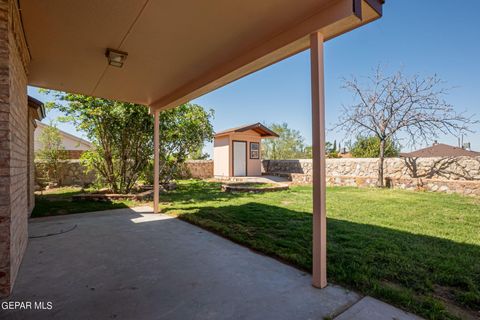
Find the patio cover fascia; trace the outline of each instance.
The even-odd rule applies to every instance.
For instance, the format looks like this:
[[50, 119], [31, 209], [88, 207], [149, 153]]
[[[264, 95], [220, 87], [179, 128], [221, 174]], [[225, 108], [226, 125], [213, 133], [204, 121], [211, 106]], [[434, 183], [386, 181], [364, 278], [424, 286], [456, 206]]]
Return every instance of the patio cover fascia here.
[[259, 45], [246, 52], [236, 56], [229, 62], [211, 69], [210, 71], [187, 83], [173, 92], [157, 100], [149, 106], [153, 109], [166, 109], [178, 106], [241, 78], [289, 57], [310, 48], [310, 35], [315, 32], [322, 33], [324, 41], [329, 40], [381, 17], [383, 0], [341, 0], [330, 2], [320, 11], [288, 29], [266, 40]]
[[[280, 0], [244, 0], [237, 2], [218, 0], [207, 2], [189, 0], [191, 5], [202, 5], [203, 14], [211, 14], [219, 6], [239, 5], [255, 16], [241, 16], [242, 26], [248, 28], [256, 21], [257, 32], [242, 32], [228, 20], [238, 18], [242, 13], [229, 10], [231, 15], [224, 20], [225, 28], [221, 25], [208, 29], [233, 45], [240, 41], [232, 41], [231, 31], [242, 36], [245, 43], [275, 24], [278, 28], [262, 39], [257, 39], [256, 44], [241, 47], [237, 52], [219, 42], [214, 44], [213, 52], [221, 56], [223, 52], [228, 52], [227, 59], [216, 60], [217, 56], [201, 56], [208, 68], [199, 67], [192, 62], [198, 60], [194, 52], [188, 52], [183, 64], [170, 63], [170, 69], [182, 69], [181, 74], [173, 73], [174, 88], [158, 80], [169, 75], [151, 73], [163, 60], [151, 61], [151, 51], [142, 46], [141, 50], [131, 44], [132, 52], [123, 68], [108, 67], [104, 55], [106, 48], [125, 50], [124, 46], [132, 37], [137, 45], [142, 44], [139, 40], [150, 41], [155, 48], [162, 48], [153, 40], [143, 34], [149, 32], [149, 22], [158, 33], [162, 5], [176, 6], [180, 2], [146, 1], [117, 2], [113, 0], [91, 1], [59, 0], [19, 0], [23, 27], [31, 58], [28, 70], [28, 81], [30, 85], [147, 105], [154, 115], [154, 182], [154, 212], [158, 212], [159, 194], [159, 112], [182, 104], [283, 59], [309, 48], [311, 57], [313, 188], [313, 246], [312, 285], [321, 288], [327, 286], [326, 269], [326, 199], [325, 146], [325, 107], [323, 46], [326, 41], [381, 17], [383, 0], [304, 0], [300, 1]], [[141, 7], [138, 13], [122, 37], [115, 29], [102, 21], [107, 14], [113, 26], [123, 20], [118, 17], [129, 13], [119, 9], [120, 4]], [[283, 19], [289, 20], [289, 12], [284, 10], [283, 15], [273, 16], [266, 8], [277, 10], [280, 3], [297, 13], [304, 8], [306, 13], [290, 25], [282, 24]], [[160, 43], [166, 46], [186, 47], [197, 36], [209, 40], [210, 33], [201, 35], [191, 34], [191, 38], [178, 38], [172, 43]], [[117, 46], [102, 42], [103, 38], [94, 36], [96, 31], [116, 36]], [[185, 11], [179, 11], [177, 16], [163, 18], [181, 22]], [[82, 13], [89, 23], [78, 24]], [[96, 30], [91, 27], [99, 24], [109, 30]], [[81, 38], [90, 46], [88, 50], [81, 47]], [[257, 14], [256, 6], [260, 4], [265, 7]], [[105, 11], [109, 5], [114, 12]], [[86, 10], [97, 8], [99, 12]], [[208, 25], [208, 20], [199, 27]], [[306, 10], [313, 6], [315, 11]], [[75, 46], [73, 51], [68, 45]]]

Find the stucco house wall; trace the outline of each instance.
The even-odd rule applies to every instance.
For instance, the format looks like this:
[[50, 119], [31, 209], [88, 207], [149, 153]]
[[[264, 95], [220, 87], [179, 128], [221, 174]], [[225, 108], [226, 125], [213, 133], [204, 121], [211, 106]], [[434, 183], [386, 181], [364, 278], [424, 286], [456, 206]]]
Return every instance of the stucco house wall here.
[[[80, 158], [81, 154], [86, 151], [92, 149], [92, 144], [88, 141], [70, 134], [59, 129], [60, 137], [61, 135], [62, 146], [67, 152], [69, 159], [76, 159]], [[49, 126], [38, 121], [36, 123], [37, 127], [34, 133], [34, 138], [35, 142], [34, 147], [35, 152], [43, 148], [43, 144], [40, 140], [43, 131]]]

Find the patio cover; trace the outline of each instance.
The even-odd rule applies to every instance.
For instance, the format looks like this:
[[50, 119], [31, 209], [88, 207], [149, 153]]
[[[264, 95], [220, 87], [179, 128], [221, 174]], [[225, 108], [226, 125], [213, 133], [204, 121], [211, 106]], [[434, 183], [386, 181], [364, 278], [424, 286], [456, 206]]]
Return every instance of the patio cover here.
[[[140, 0], [121, 1], [115, 0], [41, 0], [18, 0], [25, 35], [31, 58], [28, 80], [30, 85], [142, 104], [156, 108], [167, 108], [179, 105], [255, 71], [308, 48], [310, 33], [320, 31], [327, 40], [371, 21], [381, 16], [382, 0], [246, 0], [236, 1], [214, 0], [205, 1], [191, 0], [168, 1]], [[123, 68], [108, 66], [105, 54], [107, 47], [129, 53]]]

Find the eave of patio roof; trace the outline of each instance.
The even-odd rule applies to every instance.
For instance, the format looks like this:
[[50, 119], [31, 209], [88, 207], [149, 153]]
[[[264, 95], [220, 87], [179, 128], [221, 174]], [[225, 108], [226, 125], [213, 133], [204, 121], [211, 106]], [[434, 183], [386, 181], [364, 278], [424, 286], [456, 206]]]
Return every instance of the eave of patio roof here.
[[[308, 48], [309, 44], [309, 34], [320, 30], [327, 40], [380, 17], [383, 0], [304, 0], [300, 1], [282, 0], [203, 1], [189, 0], [168, 2], [147, 0], [125, 1], [110, 0], [94, 1], [59, 0], [19, 0], [23, 26], [31, 57], [28, 80], [30, 85], [147, 105], [155, 109], [164, 109], [179, 105], [276, 62]], [[122, 68], [108, 66], [105, 54], [106, 47], [128, 52], [128, 58]]]

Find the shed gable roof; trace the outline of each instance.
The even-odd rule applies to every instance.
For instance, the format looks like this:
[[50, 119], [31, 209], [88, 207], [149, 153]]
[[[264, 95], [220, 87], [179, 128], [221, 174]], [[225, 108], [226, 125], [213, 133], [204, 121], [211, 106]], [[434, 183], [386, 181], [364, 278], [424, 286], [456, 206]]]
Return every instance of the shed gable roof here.
[[252, 130], [259, 134], [260, 136], [264, 138], [268, 138], [279, 137], [279, 135], [262, 124], [260, 123], [255, 123], [253, 124], [245, 125], [237, 127], [224, 130], [216, 133], [215, 137], [221, 136], [233, 133], [246, 132], [244, 131]]

